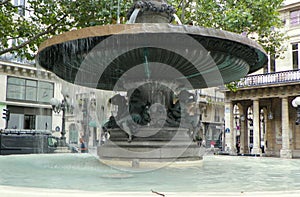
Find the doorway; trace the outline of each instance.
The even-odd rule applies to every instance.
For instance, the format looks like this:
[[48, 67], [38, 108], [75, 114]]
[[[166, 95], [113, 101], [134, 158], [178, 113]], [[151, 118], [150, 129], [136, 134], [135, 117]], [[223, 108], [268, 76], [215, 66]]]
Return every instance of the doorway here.
[[28, 129], [33, 130], [35, 129], [36, 116], [34, 115], [29, 115], [25, 114], [24, 117], [24, 129]]

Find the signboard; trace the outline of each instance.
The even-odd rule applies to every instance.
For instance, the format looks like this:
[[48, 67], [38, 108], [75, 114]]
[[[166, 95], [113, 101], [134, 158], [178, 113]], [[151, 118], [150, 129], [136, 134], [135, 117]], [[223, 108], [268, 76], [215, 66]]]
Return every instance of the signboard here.
[[58, 126], [56, 126], [55, 131], [58, 132], [60, 131], [60, 127]]
[[230, 108], [228, 107], [225, 108], [225, 113], [230, 113]]
[[230, 133], [230, 129], [228, 128], [226, 128], [225, 131], [225, 133]]

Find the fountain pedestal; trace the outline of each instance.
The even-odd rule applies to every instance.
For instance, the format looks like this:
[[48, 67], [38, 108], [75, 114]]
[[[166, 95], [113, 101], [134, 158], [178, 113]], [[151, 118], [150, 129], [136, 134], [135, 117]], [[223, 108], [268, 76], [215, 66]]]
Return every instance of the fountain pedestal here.
[[110, 139], [103, 145], [98, 147], [98, 153], [100, 160], [111, 165], [124, 165], [130, 167], [139, 167], [148, 165], [153, 167], [155, 164], [160, 165], [165, 165], [169, 162], [172, 163], [189, 161], [196, 162], [201, 162], [204, 149], [197, 145], [197, 143], [192, 140], [189, 134], [189, 130], [182, 128], [173, 128], [169, 127], [157, 129], [157, 128], [141, 128], [135, 135], [136, 135], [131, 142], [127, 141], [128, 137], [126, 133], [120, 129], [110, 129]]
[[[174, 20], [174, 16], [173, 16], [176, 11], [173, 7], [169, 5], [163, 0], [144, 0], [140, 1], [136, 1], [132, 7], [129, 11], [127, 16], [128, 20], [134, 23], [169, 23], [173, 21]], [[136, 11], [138, 11], [137, 14], [132, 14]], [[131, 17], [135, 18], [131, 20]]]

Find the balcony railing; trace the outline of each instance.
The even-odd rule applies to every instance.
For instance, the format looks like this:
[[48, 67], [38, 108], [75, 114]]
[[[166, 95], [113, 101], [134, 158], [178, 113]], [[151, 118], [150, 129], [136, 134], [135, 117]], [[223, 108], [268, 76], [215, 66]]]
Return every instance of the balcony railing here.
[[238, 82], [238, 87], [247, 87], [260, 86], [276, 84], [280, 84], [296, 82], [300, 82], [300, 70], [291, 70], [289, 71], [284, 71], [280, 72], [263, 74], [257, 75], [251, 75], [241, 79], [239, 83]]

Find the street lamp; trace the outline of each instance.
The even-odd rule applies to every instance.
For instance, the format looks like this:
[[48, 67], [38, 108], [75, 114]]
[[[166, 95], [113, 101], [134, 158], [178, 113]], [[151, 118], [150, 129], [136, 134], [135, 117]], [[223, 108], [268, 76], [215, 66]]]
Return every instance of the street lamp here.
[[63, 100], [61, 102], [57, 99], [56, 98], [52, 98], [50, 99], [50, 103], [54, 112], [59, 114], [61, 110], [62, 112], [62, 122], [61, 137], [61, 141], [60, 145], [62, 146], [66, 146], [66, 140], [65, 133], [66, 135], [65, 126], [65, 113], [69, 106], [69, 101], [68, 103], [69, 97], [68, 95], [63, 95]]
[[297, 124], [295, 125], [299, 125], [300, 123], [300, 97], [296, 97], [292, 102], [293, 107], [297, 108], [297, 119], [295, 123]]

